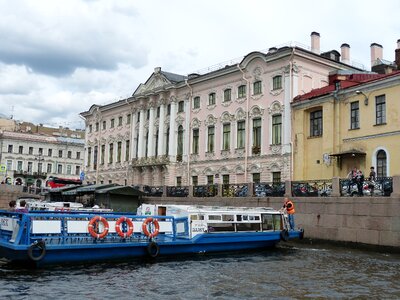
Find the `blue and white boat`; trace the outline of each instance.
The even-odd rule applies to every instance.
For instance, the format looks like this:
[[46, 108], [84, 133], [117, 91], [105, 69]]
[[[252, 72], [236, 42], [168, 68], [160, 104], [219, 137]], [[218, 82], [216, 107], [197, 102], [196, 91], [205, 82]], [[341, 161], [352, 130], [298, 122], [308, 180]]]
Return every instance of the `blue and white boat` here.
[[136, 214], [109, 212], [55, 211], [31, 211], [27, 213], [0, 211], [0, 256], [10, 261], [25, 264], [29, 263], [38, 266], [53, 264], [92, 262], [175, 255], [271, 248], [282, 240], [286, 241], [296, 238], [303, 238], [303, 229], [289, 230], [286, 213], [269, 208], [215, 207], [180, 205], [156, 205], [142, 204]]

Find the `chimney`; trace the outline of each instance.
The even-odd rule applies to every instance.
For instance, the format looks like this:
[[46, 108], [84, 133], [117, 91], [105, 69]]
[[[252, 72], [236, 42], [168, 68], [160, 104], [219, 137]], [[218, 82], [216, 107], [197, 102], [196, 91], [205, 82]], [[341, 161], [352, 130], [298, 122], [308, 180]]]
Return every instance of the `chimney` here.
[[400, 39], [398, 39], [397, 42], [397, 49], [395, 51], [395, 64], [397, 65], [397, 69], [400, 70]]
[[311, 35], [311, 50], [313, 53], [320, 54], [320, 34], [317, 32], [312, 32]]
[[341, 46], [341, 59], [342, 63], [349, 64], [350, 64], [350, 47], [347, 43], [343, 43]]
[[370, 46], [371, 52], [371, 67], [372, 67], [378, 64], [377, 60], [380, 59], [382, 59], [383, 55], [383, 49], [382, 45], [376, 43], [372, 43]]

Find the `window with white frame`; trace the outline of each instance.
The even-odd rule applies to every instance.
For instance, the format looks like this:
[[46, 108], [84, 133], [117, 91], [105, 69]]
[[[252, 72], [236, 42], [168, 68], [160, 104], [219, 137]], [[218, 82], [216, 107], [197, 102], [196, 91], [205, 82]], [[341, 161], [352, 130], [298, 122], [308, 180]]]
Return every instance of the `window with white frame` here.
[[380, 95], [375, 98], [376, 104], [376, 125], [386, 124], [386, 106], [385, 95]]
[[262, 86], [261, 81], [257, 81], [253, 83], [253, 93], [254, 95], [258, 95], [262, 93]]
[[322, 110], [317, 110], [310, 113], [310, 135], [311, 137], [315, 137], [322, 136], [323, 130], [323, 117]]
[[357, 101], [351, 103], [351, 124], [350, 128], [353, 129], [358, 129], [360, 128], [359, 119], [359, 102]]
[[214, 93], [210, 93], [209, 96], [209, 101], [208, 105], [215, 105], [216, 103], [216, 94]]
[[246, 85], [242, 85], [238, 87], [238, 98], [242, 98], [246, 97]]
[[282, 130], [282, 114], [272, 115], [272, 145], [280, 145], [281, 143], [282, 138], [281, 134]]
[[237, 148], [244, 148], [245, 146], [245, 121], [243, 120], [241, 120], [237, 122]]
[[231, 126], [228, 122], [227, 124], [223, 124], [223, 150], [229, 150], [230, 148], [230, 140]]
[[280, 75], [278, 75], [273, 77], [273, 90], [282, 89], [282, 76]]
[[199, 152], [199, 130], [200, 129], [196, 128], [194, 129], [193, 130], [193, 136], [192, 153], [194, 154], [198, 154]]
[[208, 139], [207, 148], [207, 152], [214, 152], [214, 143], [215, 127], [213, 126], [209, 126], [208, 129]]

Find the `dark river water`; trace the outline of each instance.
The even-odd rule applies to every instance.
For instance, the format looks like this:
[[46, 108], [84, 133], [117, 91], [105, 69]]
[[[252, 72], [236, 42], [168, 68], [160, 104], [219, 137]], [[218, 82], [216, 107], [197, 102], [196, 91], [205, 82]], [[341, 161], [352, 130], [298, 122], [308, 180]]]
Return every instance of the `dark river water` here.
[[287, 299], [320, 298], [341, 299], [345, 298], [370, 299], [400, 299], [400, 255], [357, 250], [350, 248], [331, 246], [321, 246], [291, 243], [266, 251], [194, 256], [177, 258], [159, 259], [155, 262], [142, 262], [136, 261], [90, 265], [56, 266], [33, 270], [13, 267], [0, 260], [0, 299], [161, 299]]

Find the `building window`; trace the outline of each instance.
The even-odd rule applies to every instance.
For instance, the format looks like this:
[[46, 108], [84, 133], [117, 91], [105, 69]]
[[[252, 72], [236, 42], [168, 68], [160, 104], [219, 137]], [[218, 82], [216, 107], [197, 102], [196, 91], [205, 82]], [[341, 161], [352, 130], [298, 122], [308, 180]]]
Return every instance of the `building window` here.
[[113, 163], [113, 150], [114, 152], [113, 147], [113, 143], [110, 143], [109, 146], [109, 162], [110, 164]]
[[170, 133], [170, 129], [168, 126], [166, 133], [166, 153], [168, 156], [169, 152], [169, 143]]
[[110, 121], [110, 128], [114, 128], [114, 125], [115, 121], [116, 120], [112, 119]]
[[157, 109], [156, 114], [156, 118], [159, 118], [160, 116], [160, 106], [158, 106]]
[[387, 159], [386, 152], [383, 150], [379, 150], [377, 153], [377, 177], [381, 178], [387, 176]]
[[72, 157], [72, 151], [68, 151], [67, 153], [67, 157], [71, 159]]
[[8, 153], [13, 153], [13, 145], [8, 145]]
[[178, 187], [181, 187], [182, 185], [182, 177], [178, 176], [180, 177], [176, 177], [176, 183]]
[[88, 157], [87, 166], [90, 166], [91, 164], [91, 156], [92, 152], [91, 154], [92, 150], [92, 149], [90, 146], [88, 149]]
[[93, 162], [93, 166], [94, 170], [97, 170], [98, 158], [98, 146], [96, 146], [94, 147]]
[[89, 133], [92, 133], [92, 124], [90, 124], [89, 127]]
[[260, 173], [253, 173], [252, 175], [253, 179], [253, 183], [260, 183]]
[[98, 132], [99, 130], [99, 124], [97, 121], [95, 124], [95, 131]]
[[148, 151], [149, 139], [149, 131], [147, 131], [145, 137], [145, 156], [147, 159], [148, 155]]
[[207, 175], [207, 184], [210, 185], [214, 184], [214, 176], [212, 175]]
[[80, 175], [80, 166], [76, 166], [75, 169], [75, 175]]
[[277, 115], [272, 116], [272, 144], [275, 145], [279, 145], [281, 144], [281, 140], [282, 122], [282, 118], [281, 114]]
[[53, 164], [49, 163], [47, 165], [47, 172], [48, 174], [52, 173], [52, 165]]
[[131, 114], [127, 114], [126, 123], [127, 125], [131, 124]]
[[48, 156], [51, 157], [52, 157], [52, 149], [48, 149]]
[[193, 129], [193, 138], [192, 153], [194, 154], [198, 154], [199, 150], [199, 129], [197, 128], [195, 129]]
[[23, 162], [21, 161], [17, 161], [17, 171], [21, 172], [23, 169]]
[[123, 118], [124, 117], [120, 116], [118, 118], [118, 126], [122, 126], [123, 122]]
[[23, 154], [23, 146], [19, 146], [18, 151], [19, 154]]
[[146, 119], [149, 120], [150, 118], [150, 109], [148, 109], [146, 113]]
[[376, 97], [376, 125], [385, 124], [386, 122], [386, 110], [385, 95], [381, 95]]
[[167, 116], [169, 116], [171, 112], [171, 104], [168, 104], [167, 107]]
[[224, 102], [228, 102], [231, 101], [231, 89], [226, 89], [224, 92]]
[[178, 129], [178, 133], [177, 148], [177, 159], [178, 161], [182, 161], [183, 149], [183, 138], [184, 132], [183, 127], [181, 124]]
[[184, 112], [184, 101], [179, 101], [178, 104], [178, 111], [179, 113]]
[[105, 145], [101, 145], [101, 153], [100, 164], [104, 165], [105, 159]]
[[42, 173], [42, 169], [43, 165], [42, 163], [38, 163], [37, 167], [38, 167], [37, 171], [38, 173]]
[[237, 148], [244, 148], [245, 146], [245, 121], [242, 120], [237, 122]]
[[281, 172], [272, 172], [272, 181], [274, 184], [278, 184], [281, 183]]
[[117, 145], [117, 162], [119, 163], [121, 162], [122, 150], [122, 142], [118, 142]]
[[216, 94], [214, 93], [210, 93], [209, 96], [209, 101], [208, 105], [215, 105], [216, 103]]
[[226, 175], [222, 175], [223, 183], [224, 184], [229, 184], [229, 175], [225, 174]]
[[223, 150], [229, 150], [230, 148], [230, 134], [231, 128], [230, 124], [223, 124]]
[[192, 176], [192, 184], [193, 186], [197, 186], [198, 184], [198, 176]]
[[359, 103], [358, 101], [356, 102], [352, 102], [351, 105], [351, 124], [350, 128], [353, 129], [358, 129], [359, 127]]
[[63, 150], [59, 150], [58, 153], [58, 157], [61, 158], [63, 157]]
[[27, 171], [30, 175], [32, 173], [33, 169], [33, 163], [32, 162], [28, 162], [28, 167]]
[[261, 81], [257, 81], [253, 83], [253, 93], [254, 95], [258, 95], [262, 93], [262, 86]]
[[246, 85], [242, 85], [238, 87], [238, 98], [242, 98], [246, 97]]
[[260, 153], [261, 141], [261, 118], [255, 118], [257, 119], [253, 119], [253, 154], [258, 154]]
[[57, 172], [58, 174], [62, 174], [63, 170], [62, 166], [63, 165], [59, 164], [57, 166]]
[[29, 150], [29, 155], [33, 155], [33, 147], [29, 147], [28, 152]]
[[138, 112], [137, 115], [137, 120], [136, 120], [138, 124], [140, 121], [140, 112]]
[[159, 156], [158, 155], [159, 138], [159, 130], [157, 127], [155, 138], [155, 145], [154, 149], [155, 153], [155, 157]]
[[41, 157], [43, 154], [43, 148], [39, 148], [38, 151], [38, 153]]
[[66, 171], [67, 175], [71, 175], [72, 173], [72, 169], [71, 165], [67, 165], [66, 167]]
[[282, 89], [282, 76], [280, 75], [273, 77], [273, 90]]
[[12, 167], [12, 160], [7, 160], [6, 167], [7, 169], [5, 170], [9, 171], [13, 170]]
[[106, 121], [103, 121], [102, 124], [103, 124], [102, 127], [103, 130], [106, 130]]
[[201, 97], [198, 96], [194, 97], [193, 102], [193, 108], [196, 109], [200, 108], [200, 98]]
[[80, 156], [81, 154], [78, 150], [76, 153], [76, 159], [80, 159]]
[[130, 153], [130, 140], [127, 140], [126, 142], [125, 157], [125, 161], [129, 161]]
[[318, 111], [311, 112], [310, 115], [310, 135], [311, 137], [315, 137], [322, 136], [323, 129], [322, 124], [323, 126], [322, 119], [322, 110], [316, 110]]
[[207, 152], [214, 152], [214, 141], [215, 127], [213, 126], [209, 126], [208, 129], [208, 137]]

